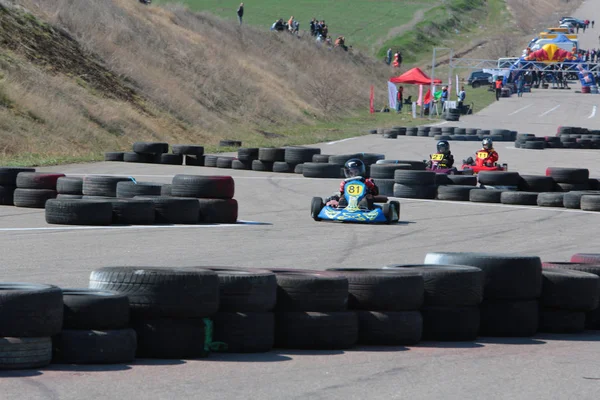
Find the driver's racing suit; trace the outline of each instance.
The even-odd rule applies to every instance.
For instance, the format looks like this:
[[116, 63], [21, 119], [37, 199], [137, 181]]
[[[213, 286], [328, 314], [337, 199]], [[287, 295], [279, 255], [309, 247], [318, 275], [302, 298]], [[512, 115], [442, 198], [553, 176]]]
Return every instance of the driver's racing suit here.
[[339, 195], [334, 195], [326, 199], [326, 205], [332, 205], [337, 206], [341, 199], [345, 200], [344, 195], [345, 186], [348, 181], [359, 180], [365, 184], [368, 191], [367, 196], [372, 195], [370, 196], [375, 196], [379, 194], [379, 190], [377, 186], [374, 181], [370, 178], [365, 178], [358, 176], [360, 177], [354, 177], [343, 180], [340, 184], [340, 190]]

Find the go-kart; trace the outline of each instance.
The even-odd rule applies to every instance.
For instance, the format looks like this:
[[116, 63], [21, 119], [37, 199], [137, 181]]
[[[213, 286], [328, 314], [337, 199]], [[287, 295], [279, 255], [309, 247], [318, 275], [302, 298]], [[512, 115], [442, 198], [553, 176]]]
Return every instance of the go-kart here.
[[482, 171], [507, 171], [509, 166], [505, 163], [502, 164], [494, 163], [494, 165], [485, 165], [484, 160], [488, 157], [489, 153], [486, 151], [478, 151], [476, 154], [476, 159], [474, 162], [471, 156], [466, 160], [463, 161], [462, 168], [465, 173], [468, 170], [473, 171], [473, 174], [476, 174]]
[[[311, 205], [311, 217], [316, 221], [326, 220], [347, 222], [370, 223], [388, 223], [398, 222], [400, 211], [400, 203], [396, 201], [388, 201], [387, 197], [383, 196], [375, 196], [369, 200], [367, 197], [367, 188], [364, 182], [359, 177], [346, 180], [343, 197], [336, 205], [334, 200], [326, 205], [321, 197], [313, 197]], [[374, 203], [386, 203], [381, 205]]]
[[449, 168], [443, 164], [441, 164], [444, 158], [444, 155], [440, 153], [436, 153], [431, 155], [429, 161], [423, 161], [427, 164], [426, 171], [433, 171], [437, 173], [444, 174], [453, 175], [459, 173], [457, 168], [453, 167]]

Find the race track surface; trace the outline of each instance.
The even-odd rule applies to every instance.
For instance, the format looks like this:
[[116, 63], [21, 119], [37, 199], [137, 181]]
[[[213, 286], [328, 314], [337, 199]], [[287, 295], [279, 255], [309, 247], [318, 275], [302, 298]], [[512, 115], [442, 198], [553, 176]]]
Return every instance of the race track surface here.
[[[312, 196], [327, 196], [336, 191], [340, 179], [311, 179], [296, 175], [190, 167], [116, 163], [114, 162], [39, 168], [73, 175], [106, 174], [133, 176], [139, 181], [169, 182], [173, 175], [181, 173], [234, 176], [236, 187], [235, 197], [240, 205], [239, 224], [216, 226], [101, 227], [95, 228], [49, 225], [44, 222], [44, 211], [10, 207], [0, 207], [3, 281], [51, 283], [64, 287], [86, 286], [90, 271], [101, 266], [226, 266], [280, 268], [376, 267], [391, 263], [421, 263], [428, 251], [478, 251], [538, 255], [545, 261], [567, 261], [575, 252], [599, 252], [600, 214], [576, 210], [401, 199], [400, 224], [385, 226], [339, 224], [313, 221], [308, 214]], [[597, 399], [600, 394], [600, 373], [597, 360], [600, 333], [589, 331], [582, 335], [540, 335], [530, 339], [483, 338], [475, 343], [423, 343], [413, 347], [363, 347], [341, 352], [278, 351], [255, 355], [211, 355], [209, 359], [189, 361], [139, 360], [129, 366], [52, 366], [41, 371], [0, 372], [1, 399], [105, 399], [109, 398], [152, 399], [481, 399]], [[538, 90], [521, 98], [502, 99], [481, 112], [450, 125], [485, 129], [504, 128], [539, 135], [554, 135], [558, 125], [580, 126], [598, 130], [600, 123], [597, 107], [600, 97], [575, 93], [581, 86], [574, 83], [572, 91]], [[515, 149], [511, 143], [496, 143], [496, 149], [512, 171], [543, 175], [548, 166], [589, 168], [591, 177], [600, 178], [600, 150], [548, 149], [543, 151]], [[384, 153], [388, 159], [424, 159], [436, 148], [434, 138], [404, 137], [395, 140], [373, 135], [318, 145], [326, 155], [359, 152]], [[451, 148], [457, 162], [477, 151], [478, 142], [451, 142]], [[583, 34], [583, 46], [595, 47], [600, 26]], [[597, 6], [589, 0], [575, 16], [599, 15]]]

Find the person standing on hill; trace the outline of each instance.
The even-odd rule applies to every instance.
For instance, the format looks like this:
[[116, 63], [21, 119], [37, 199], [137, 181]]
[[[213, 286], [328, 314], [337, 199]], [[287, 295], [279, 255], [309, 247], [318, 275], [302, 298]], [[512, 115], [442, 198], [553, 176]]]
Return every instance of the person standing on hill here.
[[240, 3], [240, 5], [238, 9], [237, 8], [237, 13], [239, 24], [242, 25], [242, 20], [244, 12], [244, 3]]

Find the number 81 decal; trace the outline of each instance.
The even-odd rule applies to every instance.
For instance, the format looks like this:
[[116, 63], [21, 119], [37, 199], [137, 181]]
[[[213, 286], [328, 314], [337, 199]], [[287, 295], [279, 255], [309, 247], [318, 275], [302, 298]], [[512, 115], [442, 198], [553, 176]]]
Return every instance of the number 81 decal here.
[[353, 196], [359, 196], [361, 195], [363, 191], [363, 187], [362, 185], [354, 184], [350, 184], [346, 186], [346, 189], [347, 193]]

